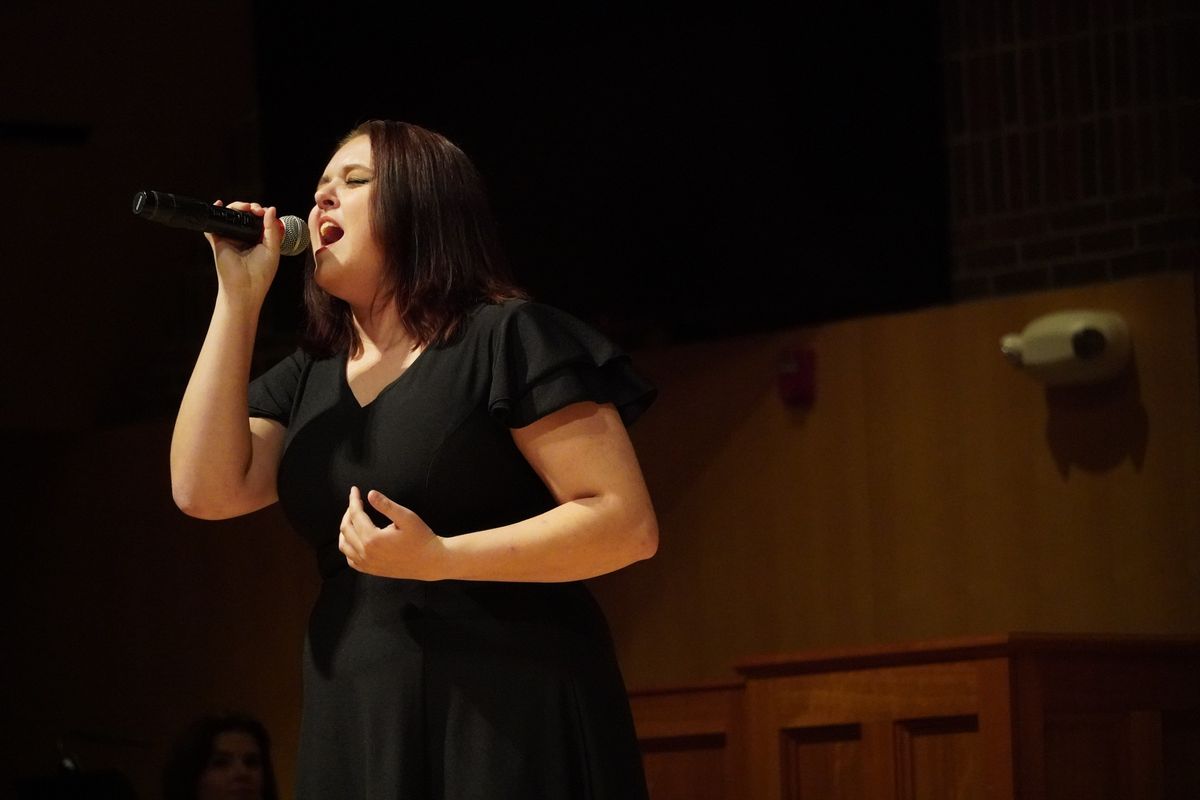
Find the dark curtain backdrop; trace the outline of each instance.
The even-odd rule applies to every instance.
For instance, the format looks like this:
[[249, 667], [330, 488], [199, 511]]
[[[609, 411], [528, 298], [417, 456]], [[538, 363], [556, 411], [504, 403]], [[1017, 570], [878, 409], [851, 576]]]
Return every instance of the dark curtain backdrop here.
[[[408, 11], [390, 16], [283, 16], [263, 2], [256, 17], [265, 195], [282, 208], [308, 209], [313, 185], [339, 136], [366, 117], [399, 118], [434, 128], [454, 139], [472, 156], [486, 177], [515, 273], [534, 295], [593, 320], [630, 345], [711, 337], [938, 303], [949, 295], [937, 4], [908, 4], [892, 9], [842, 4], [791, 14], [722, 8], [707, 13], [621, 12], [572, 5], [569, 11], [541, 17], [473, 11]], [[283, 299], [273, 318], [285, 330], [297, 322], [298, 275], [274, 295]]]

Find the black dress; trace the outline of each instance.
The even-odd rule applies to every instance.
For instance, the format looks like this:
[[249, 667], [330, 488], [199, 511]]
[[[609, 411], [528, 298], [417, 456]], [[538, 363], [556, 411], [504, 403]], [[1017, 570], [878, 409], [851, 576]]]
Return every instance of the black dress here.
[[[250, 415], [278, 420], [288, 427], [278, 478], [279, 499], [290, 522], [314, 547], [323, 582], [309, 625], [304, 657], [304, 695], [297, 787], [297, 800], [448, 800], [520, 798], [636, 800], [647, 795], [624, 687], [603, 615], [583, 583], [429, 582], [372, 577], [351, 570], [336, 545], [350, 485], [378, 490], [417, 513], [441, 537], [493, 528], [540, 514], [556, 502], [513, 443], [509, 428], [522, 426], [576, 401], [614, 402], [628, 425], [653, 400], [655, 390], [632, 371], [628, 357], [594, 330], [557, 309], [520, 300], [477, 307], [454, 341], [424, 350], [405, 372], [366, 406], [360, 406], [347, 385], [345, 356], [316, 360], [299, 351], [251, 383]], [[388, 521], [364, 503], [378, 526]]]

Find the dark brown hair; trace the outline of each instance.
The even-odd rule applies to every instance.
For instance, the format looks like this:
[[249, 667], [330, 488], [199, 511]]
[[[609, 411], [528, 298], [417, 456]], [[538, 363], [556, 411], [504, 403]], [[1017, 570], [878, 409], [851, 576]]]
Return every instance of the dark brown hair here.
[[[385, 257], [385, 291], [419, 346], [438, 344], [452, 338], [468, 314], [477, 304], [527, 296], [510, 279], [482, 179], [470, 159], [444, 136], [409, 123], [373, 119], [359, 125], [340, 140], [338, 148], [359, 135], [369, 136], [373, 163], [371, 226]], [[361, 347], [348, 304], [324, 292], [315, 282], [312, 268], [306, 271], [305, 300], [307, 311], [306, 348], [320, 356], [341, 352], [357, 353]]]
[[163, 800], [196, 800], [199, 781], [212, 756], [217, 737], [221, 734], [231, 732], [246, 733], [253, 737], [258, 745], [262, 770], [262, 797], [266, 800], [278, 800], [278, 789], [270, 755], [270, 740], [265, 726], [254, 717], [239, 712], [201, 717], [193, 721], [174, 742], [163, 775]]

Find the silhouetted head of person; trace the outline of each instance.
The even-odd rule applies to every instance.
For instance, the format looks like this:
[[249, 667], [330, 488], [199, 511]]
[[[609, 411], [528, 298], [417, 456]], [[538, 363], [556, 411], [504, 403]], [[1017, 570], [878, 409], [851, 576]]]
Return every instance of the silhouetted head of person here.
[[227, 714], [202, 717], [194, 721], [175, 741], [164, 774], [164, 800], [278, 800], [278, 792], [270, 755], [269, 737], [265, 727], [257, 719], [243, 714]]

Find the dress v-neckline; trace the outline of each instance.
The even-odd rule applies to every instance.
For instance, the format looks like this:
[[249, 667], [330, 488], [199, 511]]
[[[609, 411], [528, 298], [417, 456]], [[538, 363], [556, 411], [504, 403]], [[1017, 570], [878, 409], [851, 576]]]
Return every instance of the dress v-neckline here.
[[343, 353], [341, 358], [340, 375], [343, 386], [351, 399], [360, 410], [366, 410], [376, 403], [380, 397], [402, 381], [405, 377], [411, 373], [424, 358], [429, 348], [423, 348], [408, 366], [403, 369], [396, 377], [384, 385], [376, 394], [364, 403], [355, 392], [348, 375], [349, 359], [348, 354]]

